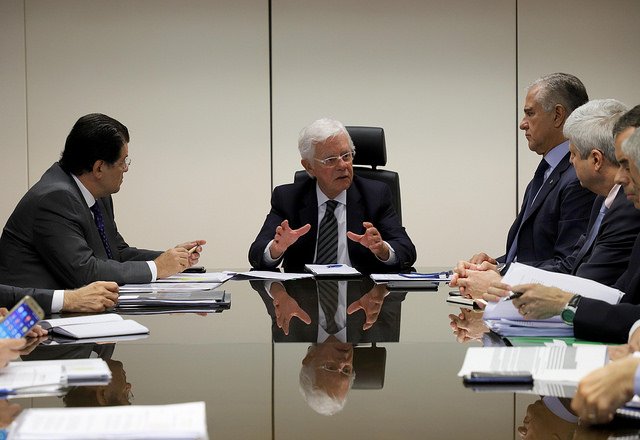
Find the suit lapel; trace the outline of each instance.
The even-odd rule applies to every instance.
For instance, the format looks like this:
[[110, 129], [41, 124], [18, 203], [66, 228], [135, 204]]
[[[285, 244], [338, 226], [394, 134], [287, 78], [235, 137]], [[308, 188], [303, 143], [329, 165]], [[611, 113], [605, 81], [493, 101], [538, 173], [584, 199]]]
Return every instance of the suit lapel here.
[[[570, 166], [569, 157], [570, 153], [567, 153], [558, 164], [544, 182], [539, 192], [530, 209], [525, 211], [525, 215], [522, 221], [526, 221], [535, 211], [539, 209], [550, 192], [558, 182], [563, 172]], [[532, 197], [536, 195], [528, 195]]]
[[302, 261], [313, 261], [315, 253], [317, 235], [318, 233], [318, 204], [315, 186], [315, 180], [311, 181], [310, 189], [307, 191], [302, 199], [302, 206], [300, 210], [300, 224], [296, 227], [301, 227], [308, 223], [312, 226], [308, 233], [299, 238], [300, 244], [299, 248], [303, 254]]
[[[361, 194], [355, 183], [355, 177], [353, 182], [347, 191], [347, 230], [361, 235], [364, 231], [360, 219], [365, 219], [365, 211], [361, 199], [362, 199]], [[362, 247], [361, 245], [347, 238], [347, 249], [353, 266], [354, 262], [354, 256]]]

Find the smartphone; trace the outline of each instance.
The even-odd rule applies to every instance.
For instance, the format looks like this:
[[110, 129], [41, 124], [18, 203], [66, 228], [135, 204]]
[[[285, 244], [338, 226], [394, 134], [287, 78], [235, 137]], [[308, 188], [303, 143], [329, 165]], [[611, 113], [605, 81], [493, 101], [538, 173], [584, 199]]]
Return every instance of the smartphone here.
[[20, 338], [25, 336], [44, 316], [43, 310], [31, 296], [26, 296], [14, 306], [5, 317], [0, 320], [0, 338], [6, 339], [9, 338]]

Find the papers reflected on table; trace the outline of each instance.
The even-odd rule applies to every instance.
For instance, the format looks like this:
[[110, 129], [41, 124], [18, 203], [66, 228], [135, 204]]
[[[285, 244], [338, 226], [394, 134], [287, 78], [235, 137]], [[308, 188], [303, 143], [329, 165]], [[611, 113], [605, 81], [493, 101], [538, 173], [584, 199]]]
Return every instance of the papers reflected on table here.
[[150, 333], [148, 328], [131, 319], [126, 320], [117, 314], [110, 313], [104, 314], [42, 320], [39, 324], [45, 329], [62, 336], [75, 339], [92, 338], [101, 338], [126, 335]]
[[27, 409], [22, 412], [11, 426], [11, 440], [22, 440], [93, 439], [125, 439], [208, 440], [205, 406], [205, 402], [181, 403], [180, 404], [149, 406], [144, 405], [83, 408], [49, 408]]
[[607, 346], [601, 345], [576, 345], [570, 346], [555, 345], [551, 346], [529, 347], [472, 347], [468, 348], [462, 367], [457, 376], [461, 377], [475, 372], [488, 373], [510, 373], [524, 371], [531, 373], [534, 381], [547, 381], [551, 382], [577, 384], [580, 379], [590, 372], [605, 365], [608, 358]]
[[91, 359], [72, 359], [37, 361], [19, 362], [12, 362], [0, 371], [0, 397], [12, 396], [21, 397], [30, 397], [46, 395], [58, 395], [64, 392], [64, 388], [68, 386], [85, 385], [107, 385], [111, 379], [111, 372], [106, 362], [98, 357]]
[[300, 279], [307, 278], [313, 278], [313, 274], [309, 273], [287, 273], [272, 271], [249, 271], [245, 272], [241, 272], [236, 274], [233, 279], [236, 280], [247, 280], [260, 279], [273, 280], [284, 281]]
[[[623, 295], [620, 291], [594, 281], [566, 274], [551, 272], [518, 263], [512, 263], [502, 282], [512, 286], [530, 283], [537, 283], [547, 286], [557, 287], [568, 292], [579, 294], [585, 297], [597, 299], [613, 304], [618, 303]], [[486, 306], [483, 317], [487, 327], [503, 336], [547, 336], [568, 337], [573, 336], [573, 327], [566, 325], [559, 316], [556, 316], [542, 320], [525, 320], [514, 306], [512, 301], [506, 299], [495, 303], [491, 302]]]
[[309, 271], [316, 277], [329, 277], [336, 278], [360, 276], [362, 274], [354, 268], [345, 264], [305, 264], [305, 270]]
[[168, 292], [166, 291], [174, 292], [185, 291], [183, 292], [204, 291], [212, 290], [221, 287], [222, 283], [216, 282], [155, 282], [157, 283], [137, 284], [127, 284], [119, 287], [119, 294], [128, 293], [147, 293]]
[[415, 272], [396, 274], [371, 274], [370, 277], [377, 283], [386, 283], [394, 281], [417, 281], [415, 282], [423, 281], [446, 282], [451, 281], [452, 271], [444, 271], [440, 272], [435, 272], [425, 273]]

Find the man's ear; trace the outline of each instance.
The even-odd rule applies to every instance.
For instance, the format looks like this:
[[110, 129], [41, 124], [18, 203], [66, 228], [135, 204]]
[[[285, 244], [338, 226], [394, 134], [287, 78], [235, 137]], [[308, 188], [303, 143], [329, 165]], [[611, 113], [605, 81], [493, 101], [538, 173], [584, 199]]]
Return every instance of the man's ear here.
[[307, 172], [313, 177], [315, 177], [315, 173], [308, 160], [304, 159], [302, 159], [301, 162], [302, 165]]
[[567, 117], [567, 113], [565, 108], [561, 105], [560, 104], [556, 104], [553, 110], [553, 119], [554, 127], [558, 128], [562, 128]]
[[599, 170], [603, 165], [604, 161], [604, 157], [601, 151], [597, 150], [598, 149], [593, 149], [591, 152], [591, 160], [593, 161], [594, 167], [595, 170]]
[[101, 177], [105, 167], [106, 167], [106, 162], [103, 160], [98, 160], [94, 162], [92, 171], [95, 177]]

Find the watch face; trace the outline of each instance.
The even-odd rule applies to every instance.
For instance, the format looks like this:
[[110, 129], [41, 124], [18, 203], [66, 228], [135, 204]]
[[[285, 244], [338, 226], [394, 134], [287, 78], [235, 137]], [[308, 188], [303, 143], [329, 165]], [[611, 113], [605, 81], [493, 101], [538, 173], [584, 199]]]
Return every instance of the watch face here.
[[561, 316], [562, 320], [566, 323], [573, 323], [574, 318], [575, 314], [575, 310], [573, 310], [569, 308], [566, 308], [562, 311]]

